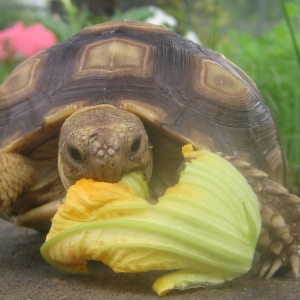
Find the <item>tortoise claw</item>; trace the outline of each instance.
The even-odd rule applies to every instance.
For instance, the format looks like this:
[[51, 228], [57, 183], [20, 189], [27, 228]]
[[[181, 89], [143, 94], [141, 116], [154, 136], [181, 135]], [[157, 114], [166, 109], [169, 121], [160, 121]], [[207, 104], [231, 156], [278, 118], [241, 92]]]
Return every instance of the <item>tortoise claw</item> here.
[[284, 247], [284, 242], [281, 240], [276, 240], [273, 242], [272, 243], [270, 247], [270, 249], [274, 254], [279, 255]]
[[289, 262], [293, 271], [293, 272], [296, 279], [300, 277], [300, 256], [296, 253], [290, 254], [289, 259], [286, 251], [287, 249], [289, 253], [297, 247], [295, 244], [283, 249], [280, 253], [275, 255], [270, 253], [262, 255], [260, 259], [254, 269], [254, 276], [261, 278], [265, 277], [266, 279], [270, 279], [281, 267], [286, 266]]
[[288, 244], [292, 242], [293, 241], [293, 237], [291, 235], [290, 227], [289, 225], [283, 228], [276, 228], [275, 231], [276, 236], [283, 241], [284, 241], [285, 244]]
[[268, 249], [271, 243], [271, 238], [268, 231], [264, 228], [262, 226], [261, 231], [257, 242], [257, 246], [262, 249]]
[[296, 254], [292, 254], [290, 257], [290, 262], [293, 272], [295, 276], [295, 278], [299, 278], [300, 276], [300, 259], [298, 255]]
[[265, 260], [262, 264], [259, 272], [258, 278], [262, 278], [267, 274], [271, 267], [271, 264], [269, 260]]
[[258, 277], [260, 269], [261, 269], [262, 263], [261, 258], [256, 264], [253, 270], [253, 275], [257, 277]]
[[268, 279], [269, 279], [280, 269], [283, 264], [282, 260], [278, 257], [279, 258], [276, 258], [271, 267], [268, 273], [265, 278]]
[[274, 228], [286, 228], [287, 225], [282, 215], [277, 211], [275, 207], [274, 207], [270, 204], [262, 204], [262, 208], [261, 213], [262, 221], [265, 226], [268, 226]]

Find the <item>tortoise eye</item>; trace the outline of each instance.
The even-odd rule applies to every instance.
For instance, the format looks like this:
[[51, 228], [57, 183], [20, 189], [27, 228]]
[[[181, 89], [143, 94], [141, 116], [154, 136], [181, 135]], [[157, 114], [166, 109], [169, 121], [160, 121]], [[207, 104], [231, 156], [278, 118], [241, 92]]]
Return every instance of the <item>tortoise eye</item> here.
[[72, 159], [78, 162], [83, 162], [83, 159], [79, 151], [74, 147], [70, 146], [69, 148], [68, 146], [68, 151]]
[[136, 137], [133, 142], [130, 149], [130, 153], [132, 154], [136, 152], [139, 148], [141, 143], [141, 137], [140, 135]]

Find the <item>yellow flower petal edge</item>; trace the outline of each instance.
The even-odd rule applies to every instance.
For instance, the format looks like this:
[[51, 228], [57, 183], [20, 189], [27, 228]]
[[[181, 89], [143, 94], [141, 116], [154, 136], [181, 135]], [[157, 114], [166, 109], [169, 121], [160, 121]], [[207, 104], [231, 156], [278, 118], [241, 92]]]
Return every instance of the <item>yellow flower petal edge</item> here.
[[68, 190], [65, 203], [59, 207], [46, 241], [41, 249], [42, 256], [52, 265], [62, 270], [73, 273], [88, 274], [86, 260], [99, 260], [109, 266], [116, 272], [143, 272], [151, 270], [179, 270], [156, 279], [152, 289], [160, 296], [165, 295], [169, 290], [218, 285], [245, 273], [250, 269], [261, 224], [258, 202], [254, 193], [243, 176], [228, 161], [213, 153], [205, 150], [193, 151], [192, 145], [185, 145], [182, 150], [185, 160], [185, 169], [181, 172], [178, 184], [167, 189], [165, 195], [161, 197], [156, 205], [151, 205], [146, 201], [149, 196], [148, 188], [139, 171], [128, 174], [117, 184], [80, 180]]
[[155, 281], [152, 288], [159, 296], [163, 296], [173, 289], [185, 290], [191, 288], [198, 288], [202, 287], [204, 288], [223, 285], [224, 279], [220, 274], [216, 274], [204, 273], [191, 270], [182, 270], [162, 276]]

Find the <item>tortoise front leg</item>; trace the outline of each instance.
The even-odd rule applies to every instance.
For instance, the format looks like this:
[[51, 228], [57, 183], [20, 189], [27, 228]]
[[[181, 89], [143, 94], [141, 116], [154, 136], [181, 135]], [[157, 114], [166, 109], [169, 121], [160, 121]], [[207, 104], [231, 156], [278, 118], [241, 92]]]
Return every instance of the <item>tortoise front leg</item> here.
[[0, 213], [10, 206], [22, 193], [25, 190], [36, 183], [39, 180], [38, 175], [38, 167], [36, 162], [19, 154], [15, 153], [8, 153], [0, 151]]
[[13, 221], [15, 225], [23, 227], [32, 228], [42, 232], [48, 232], [51, 226], [51, 220], [54, 216], [57, 211], [58, 207], [64, 202], [65, 198], [63, 198], [45, 204], [36, 208], [30, 210], [25, 213], [15, 216], [11, 217], [11, 221]]
[[[19, 154], [0, 152], [0, 217], [13, 222], [18, 226], [34, 228], [40, 231], [44, 231], [49, 229], [51, 225], [51, 219], [54, 215], [65, 194], [57, 169], [57, 160], [56, 153], [48, 157], [39, 149], [36, 154], [36, 159], [25, 157]], [[42, 154], [43, 159], [40, 159]]]

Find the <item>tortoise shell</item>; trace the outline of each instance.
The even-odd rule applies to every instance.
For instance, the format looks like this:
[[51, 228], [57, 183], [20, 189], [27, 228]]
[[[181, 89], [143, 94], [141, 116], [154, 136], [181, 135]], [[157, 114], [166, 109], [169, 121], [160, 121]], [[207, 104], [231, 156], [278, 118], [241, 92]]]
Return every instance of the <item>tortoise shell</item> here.
[[277, 130], [276, 122], [252, 80], [242, 71], [222, 55], [190, 41], [163, 27], [139, 22], [122, 21], [110, 22], [85, 28], [76, 35], [29, 59], [19, 66], [0, 87], [0, 144], [3, 151], [26, 153], [55, 133], [61, 125], [65, 117], [78, 108], [101, 104], [108, 104], [136, 113], [146, 122], [155, 126], [163, 133], [182, 143], [191, 142], [195, 147], [223, 152], [249, 162], [254, 166], [268, 173], [271, 179], [282, 183], [285, 175], [285, 161]]

